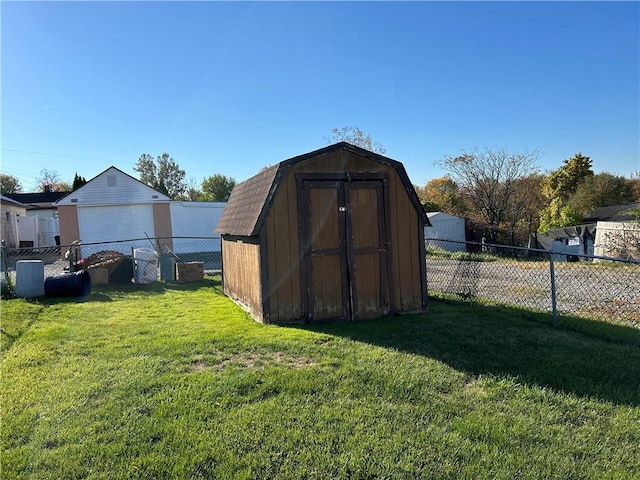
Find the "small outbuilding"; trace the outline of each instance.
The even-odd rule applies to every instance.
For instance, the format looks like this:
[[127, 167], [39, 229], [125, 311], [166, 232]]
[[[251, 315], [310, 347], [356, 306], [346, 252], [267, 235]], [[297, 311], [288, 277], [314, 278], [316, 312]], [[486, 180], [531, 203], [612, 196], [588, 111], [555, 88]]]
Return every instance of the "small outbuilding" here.
[[427, 215], [431, 226], [425, 226], [425, 232], [426, 244], [427, 248], [434, 248], [454, 252], [466, 251], [466, 239], [465, 218], [460, 216], [452, 215], [442, 212], [428, 212]]
[[216, 228], [222, 239], [223, 281], [225, 293], [248, 310], [256, 320], [266, 323], [343, 319], [352, 320], [408, 312], [425, 311], [427, 304], [424, 227], [430, 223], [402, 164], [384, 156], [341, 142], [279, 163], [267, 168], [234, 188]]

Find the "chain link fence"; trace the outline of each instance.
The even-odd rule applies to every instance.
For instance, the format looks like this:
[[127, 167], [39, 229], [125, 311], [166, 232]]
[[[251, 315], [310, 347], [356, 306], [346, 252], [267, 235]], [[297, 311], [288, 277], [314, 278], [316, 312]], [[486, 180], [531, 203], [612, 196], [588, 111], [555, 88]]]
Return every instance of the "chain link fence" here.
[[[622, 327], [626, 333], [631, 328], [640, 340], [640, 261], [574, 254], [569, 256], [557, 252], [500, 245], [426, 239], [427, 290], [430, 296], [449, 301], [499, 305], [524, 309], [531, 314], [542, 314], [540, 318], [557, 326], [581, 328], [590, 323]], [[205, 275], [217, 274], [222, 270], [220, 237], [202, 237], [141, 238], [118, 242], [77, 244], [40, 248], [2, 248], [3, 295], [6, 285], [15, 285], [16, 264], [20, 260], [43, 260], [45, 278], [84, 269], [91, 273], [101, 268], [107, 277], [105, 283], [131, 283], [135, 275], [135, 250], [140, 249], [152, 250], [157, 256], [157, 262], [152, 265], [159, 280], [174, 280], [173, 274], [178, 264], [201, 263]]]
[[101, 267], [104, 283], [130, 283], [134, 277], [135, 251], [145, 249], [156, 253], [157, 259], [154, 265], [158, 279], [171, 279], [176, 264], [202, 263], [204, 274], [213, 274], [221, 271], [221, 241], [219, 236], [213, 237], [175, 237], [145, 238], [99, 243], [77, 243], [61, 246], [37, 248], [12, 248], [2, 247], [2, 268], [4, 280], [10, 285], [15, 285], [15, 277], [17, 262], [21, 260], [43, 260], [45, 278], [85, 269], [92, 273]]
[[429, 295], [444, 299], [519, 307], [535, 312], [547, 313], [546, 317], [555, 325], [572, 326], [583, 320], [605, 322], [609, 324], [633, 328], [640, 334], [640, 261], [575, 254], [568, 255], [541, 250], [471, 242], [458, 242], [426, 239], [427, 255], [426, 259], [427, 287]]

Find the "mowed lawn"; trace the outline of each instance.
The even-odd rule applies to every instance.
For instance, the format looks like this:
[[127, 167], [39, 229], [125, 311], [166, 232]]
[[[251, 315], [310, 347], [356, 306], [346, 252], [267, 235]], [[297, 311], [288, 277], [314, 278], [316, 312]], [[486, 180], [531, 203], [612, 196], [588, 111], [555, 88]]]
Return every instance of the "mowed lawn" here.
[[37, 301], [2, 300], [1, 479], [147, 478], [294, 479], [434, 478], [547, 479], [640, 478], [640, 345], [557, 329], [524, 317], [522, 311], [476, 306], [455, 306], [432, 300], [429, 313], [351, 323], [283, 327], [259, 325], [220, 292], [219, 279], [209, 278], [196, 284], [94, 289], [87, 301], [41, 299]]

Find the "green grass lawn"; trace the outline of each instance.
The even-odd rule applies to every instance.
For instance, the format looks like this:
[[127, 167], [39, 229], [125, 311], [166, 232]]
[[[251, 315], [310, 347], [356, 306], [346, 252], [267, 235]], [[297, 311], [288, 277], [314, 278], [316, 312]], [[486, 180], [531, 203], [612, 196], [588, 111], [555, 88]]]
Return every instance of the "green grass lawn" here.
[[640, 478], [640, 346], [564, 330], [524, 318], [522, 311], [431, 301], [429, 313], [361, 322], [288, 327], [259, 325], [221, 294], [217, 278], [194, 284], [95, 289], [86, 301], [42, 299], [38, 301], [2, 300], [1, 479], [147, 478], [298, 479], [429, 478], [549, 479]]

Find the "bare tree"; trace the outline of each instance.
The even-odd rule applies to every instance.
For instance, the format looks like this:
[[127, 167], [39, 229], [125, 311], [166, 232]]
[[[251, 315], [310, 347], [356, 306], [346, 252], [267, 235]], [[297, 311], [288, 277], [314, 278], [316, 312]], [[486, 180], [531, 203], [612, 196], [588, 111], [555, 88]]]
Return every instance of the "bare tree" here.
[[445, 169], [467, 197], [479, 215], [486, 223], [489, 228], [493, 242], [497, 237], [497, 228], [505, 219], [510, 207], [514, 202], [514, 196], [520, 181], [538, 170], [536, 163], [540, 157], [540, 153], [536, 151], [529, 153], [511, 153], [503, 149], [493, 150], [485, 149], [481, 151], [464, 152], [460, 155], [446, 157], [437, 164]]
[[187, 189], [185, 193], [179, 197], [180, 200], [193, 201], [200, 201], [204, 199], [204, 195], [199, 186], [195, 178], [191, 176], [186, 182]]
[[532, 174], [516, 181], [514, 190], [509, 202], [504, 221], [508, 229], [509, 239], [511, 245], [523, 244], [528, 241], [530, 233], [537, 231], [539, 224], [539, 213], [546, 205], [546, 199], [542, 191], [542, 184], [544, 180], [544, 175], [538, 174]]
[[346, 126], [339, 129], [334, 127], [331, 132], [331, 137], [328, 138], [328, 143], [346, 142], [365, 149], [375, 153], [382, 154], [386, 153], [386, 149], [380, 144], [372, 140], [369, 134], [366, 133], [357, 127]]
[[40, 170], [40, 174], [36, 181], [38, 184], [38, 189], [42, 192], [52, 191], [53, 192], [63, 192], [72, 190], [72, 186], [70, 183], [62, 181], [59, 177], [57, 171], [51, 171], [46, 169]]

